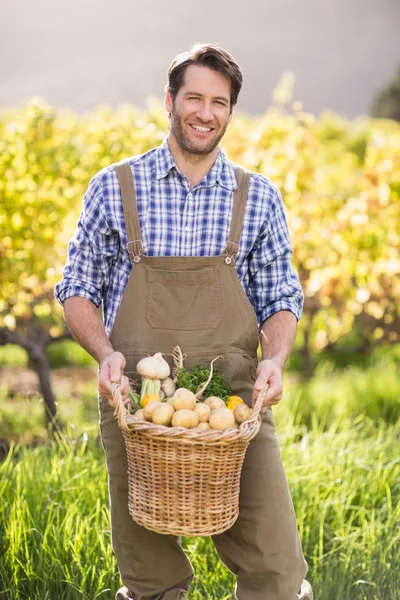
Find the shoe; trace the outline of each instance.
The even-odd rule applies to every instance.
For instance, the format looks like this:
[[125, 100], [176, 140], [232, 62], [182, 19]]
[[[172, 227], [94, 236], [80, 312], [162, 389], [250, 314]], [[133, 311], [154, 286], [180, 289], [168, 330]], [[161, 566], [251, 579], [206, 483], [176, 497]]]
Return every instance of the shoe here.
[[301, 587], [300, 591], [297, 595], [297, 600], [314, 600], [313, 592], [310, 583], [305, 580], [304, 580]]

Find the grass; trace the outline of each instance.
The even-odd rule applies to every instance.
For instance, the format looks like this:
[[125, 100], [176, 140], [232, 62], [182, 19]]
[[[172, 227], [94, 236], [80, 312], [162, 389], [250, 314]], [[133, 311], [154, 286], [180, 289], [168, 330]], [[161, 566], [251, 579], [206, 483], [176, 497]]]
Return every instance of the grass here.
[[[398, 454], [399, 428], [386, 425], [383, 421], [377, 423], [366, 418], [360, 418], [340, 431], [335, 424], [323, 434], [315, 427], [303, 437], [298, 444], [293, 444], [291, 438], [282, 441], [283, 455], [295, 505], [300, 533], [311, 570], [314, 587], [319, 591], [318, 597], [329, 599], [397, 599], [400, 585], [400, 534], [398, 526], [400, 519], [400, 462]], [[297, 456], [300, 450], [302, 459], [300, 464]]]
[[387, 422], [397, 421], [400, 417], [400, 403], [399, 399], [400, 381], [400, 369], [399, 364], [382, 357], [372, 365], [362, 369], [355, 366], [350, 366], [340, 370], [333, 368], [332, 363], [324, 363], [319, 366], [312, 378], [302, 382], [297, 375], [287, 375], [284, 390], [284, 400], [279, 405], [278, 414], [293, 415], [295, 422], [310, 426], [315, 419], [320, 425], [328, 428], [334, 423], [338, 426], [345, 425], [348, 419], [355, 419], [361, 414], [377, 420], [383, 419]]
[[[397, 600], [400, 583], [400, 462], [398, 456], [399, 426], [360, 418], [339, 430], [334, 425], [324, 433], [315, 423], [306, 433], [293, 422], [287, 422], [281, 433], [282, 452], [296, 510], [299, 528], [317, 598], [328, 600]], [[14, 445], [0, 469], [0, 532], [2, 560], [0, 568], [0, 590], [6, 600], [39, 599], [76, 600], [81, 599], [112, 598], [120, 583], [111, 549], [107, 502], [107, 485], [103, 453], [95, 436], [75, 429], [70, 431], [57, 443], [30, 448]], [[233, 577], [218, 560], [209, 538], [186, 538], [183, 545], [197, 572], [189, 600], [232, 598]]]
[[[0, 388], [0, 438], [10, 440], [16, 443], [29, 445], [49, 441], [49, 435], [44, 416], [45, 412], [43, 400], [39, 393], [35, 392], [24, 395], [16, 395], [9, 399], [7, 386], [3, 384]], [[88, 431], [97, 431], [97, 425], [98, 417], [96, 376], [95, 371], [91, 376], [85, 371], [88, 381], [80, 381], [73, 384], [66, 373], [64, 381], [57, 389], [57, 396], [58, 414], [63, 424], [68, 424], [70, 431], [77, 427]]]
[[[398, 600], [400, 585], [400, 462], [399, 454], [400, 424], [398, 393], [400, 385], [397, 359], [384, 353], [365, 368], [351, 367], [339, 371], [322, 363], [311, 380], [304, 382], [291, 372], [286, 379], [284, 400], [274, 409], [284, 462], [296, 510], [298, 525], [310, 571], [309, 575], [317, 600]], [[39, 396], [7, 398], [7, 388], [0, 390], [0, 434], [14, 441], [0, 469], [0, 598], [6, 600], [71, 600], [112, 598], [121, 583], [111, 548], [107, 495], [107, 482], [103, 451], [98, 441], [96, 387], [95, 380], [81, 382], [73, 392], [66, 387], [58, 389], [59, 413], [66, 426], [63, 437], [51, 443], [43, 424], [43, 409]], [[219, 560], [209, 538], [183, 538], [183, 545], [194, 566], [196, 575], [189, 600], [227, 600], [233, 598], [234, 578]]]
[[[88, 366], [96, 364], [94, 359], [80, 346], [74, 341], [70, 339], [52, 343], [48, 348], [48, 354], [51, 367], [56, 368], [62, 367], [68, 365]], [[29, 363], [28, 354], [24, 349], [16, 345], [8, 344], [4, 346], [0, 346], [0, 366], [19, 366], [26, 367]]]

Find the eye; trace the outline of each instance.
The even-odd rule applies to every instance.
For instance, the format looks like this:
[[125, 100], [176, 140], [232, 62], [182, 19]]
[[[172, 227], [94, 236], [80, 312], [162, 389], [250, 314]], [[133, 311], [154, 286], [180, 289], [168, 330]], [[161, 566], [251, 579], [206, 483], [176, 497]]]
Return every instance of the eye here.
[[197, 100], [201, 99], [197, 96], [189, 96], [189, 98], [187, 99], [192, 100]]
[[221, 106], [226, 107], [227, 105], [224, 101], [218, 100], [216, 100], [213, 102]]

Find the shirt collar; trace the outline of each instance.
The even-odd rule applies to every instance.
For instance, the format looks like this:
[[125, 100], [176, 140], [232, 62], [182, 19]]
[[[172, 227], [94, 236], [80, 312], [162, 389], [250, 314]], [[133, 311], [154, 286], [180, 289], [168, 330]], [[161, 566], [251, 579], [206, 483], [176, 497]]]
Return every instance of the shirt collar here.
[[[217, 158], [211, 169], [203, 180], [205, 187], [213, 187], [218, 181], [221, 186], [229, 190], [234, 191], [238, 188], [235, 175], [235, 166], [229, 161], [221, 148], [218, 148], [218, 153]], [[156, 173], [156, 177], [158, 180], [166, 177], [174, 167], [178, 173], [179, 171], [171, 154], [166, 138], [161, 145], [157, 148], [155, 165]]]

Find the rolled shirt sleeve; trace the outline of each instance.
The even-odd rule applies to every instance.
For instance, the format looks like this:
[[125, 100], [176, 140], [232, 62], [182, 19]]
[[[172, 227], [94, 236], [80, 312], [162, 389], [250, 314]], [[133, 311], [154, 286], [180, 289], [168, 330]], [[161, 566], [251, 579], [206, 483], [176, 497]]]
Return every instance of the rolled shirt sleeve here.
[[298, 277], [292, 265], [292, 247], [282, 199], [280, 192], [274, 186], [273, 191], [273, 201], [270, 205], [270, 210], [267, 218], [264, 222], [249, 258], [249, 269], [250, 273], [249, 288], [252, 303], [260, 326], [269, 317], [278, 311], [285, 310], [291, 311], [299, 321], [303, 310], [304, 296]]
[[97, 175], [91, 181], [84, 197], [82, 210], [77, 225], [77, 231], [68, 244], [68, 257], [63, 272], [63, 278], [55, 287], [55, 296], [59, 303], [63, 304], [68, 297], [77, 296], [86, 298], [99, 307], [109, 285], [111, 273], [118, 247], [118, 238], [109, 228], [104, 212], [101, 178]]

